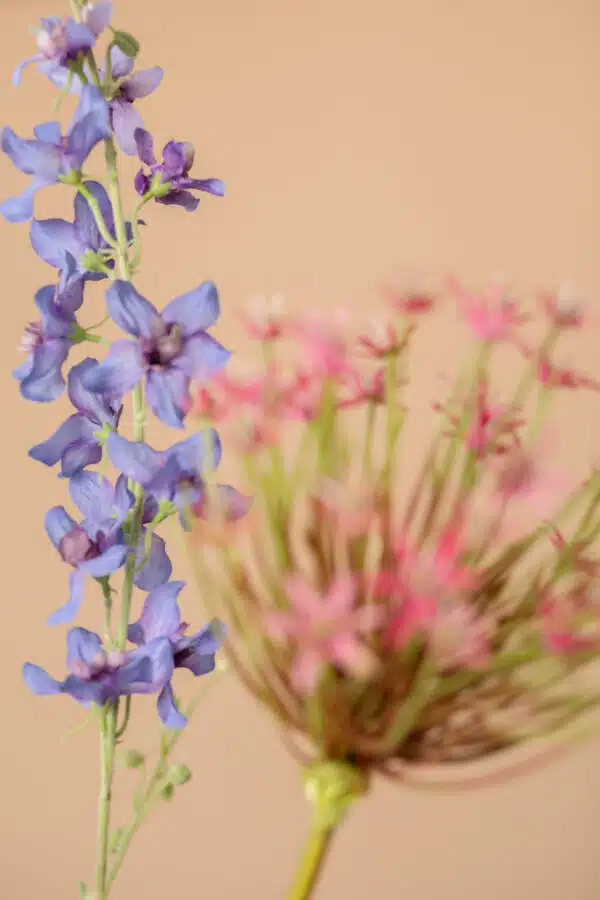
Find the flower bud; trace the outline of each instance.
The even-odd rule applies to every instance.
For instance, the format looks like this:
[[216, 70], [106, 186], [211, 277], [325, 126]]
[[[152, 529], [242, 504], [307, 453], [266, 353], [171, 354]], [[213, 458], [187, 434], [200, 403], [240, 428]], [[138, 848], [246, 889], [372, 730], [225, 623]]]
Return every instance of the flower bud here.
[[184, 785], [191, 779], [192, 775], [191, 771], [188, 766], [178, 763], [170, 766], [167, 772], [167, 776], [170, 785]]
[[140, 49], [140, 45], [136, 38], [128, 32], [120, 31], [113, 31], [113, 42], [128, 58], [135, 59], [138, 54]]
[[127, 749], [122, 752], [120, 757], [122, 765], [126, 768], [131, 769], [136, 769], [141, 767], [145, 762], [145, 755], [135, 749]]
[[171, 801], [174, 791], [174, 787], [172, 783], [167, 783], [161, 791], [161, 798], [166, 801]]

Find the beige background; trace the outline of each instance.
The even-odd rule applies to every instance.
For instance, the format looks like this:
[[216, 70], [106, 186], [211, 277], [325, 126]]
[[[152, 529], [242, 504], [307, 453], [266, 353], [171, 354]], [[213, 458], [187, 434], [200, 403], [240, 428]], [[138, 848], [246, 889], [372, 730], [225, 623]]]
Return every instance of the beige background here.
[[[220, 2], [189, 0], [166, 3], [118, 0], [118, 23], [142, 39], [144, 64], [162, 63], [168, 74], [161, 91], [143, 104], [144, 117], [160, 142], [174, 136], [196, 142], [198, 175], [219, 175], [227, 181], [227, 200], [207, 199], [195, 217], [176, 210], [151, 210], [141, 288], [158, 304], [208, 276], [220, 284], [224, 310], [221, 332], [243, 357], [247, 350], [236, 331], [233, 310], [252, 295], [280, 291], [299, 307], [345, 302], [357, 317], [373, 304], [380, 279], [417, 268], [454, 269], [470, 279], [501, 273], [526, 286], [568, 278], [597, 298], [600, 287], [600, 126], [600, 4], [595, 0], [332, 0]], [[3, 301], [1, 397], [7, 438], [2, 443], [3, 557], [0, 896], [6, 900], [75, 898], [78, 878], [89, 879], [93, 858], [97, 749], [91, 726], [62, 744], [59, 737], [83, 719], [74, 703], [33, 698], [22, 687], [18, 671], [24, 658], [63, 671], [63, 633], [45, 629], [44, 618], [64, 597], [65, 575], [42, 531], [43, 510], [65, 498], [64, 484], [25, 456], [28, 448], [51, 433], [67, 406], [38, 407], [21, 401], [10, 375], [35, 288], [51, 280], [51, 271], [28, 250], [26, 227], [0, 223]], [[598, 744], [591, 744], [543, 773], [501, 788], [463, 795], [420, 794], [381, 784], [351, 819], [340, 838], [318, 897], [343, 900], [459, 900], [593, 900], [600, 880]], [[172, 805], [159, 811], [135, 843], [114, 898], [210, 897], [216, 900], [281, 900], [308, 820], [298, 777], [266, 718], [231, 680], [225, 678], [213, 690], [182, 743], [182, 755], [196, 775]], [[32, 0], [0, 0], [0, 118], [25, 134], [33, 123], [50, 117], [50, 92], [30, 70], [19, 93], [8, 85], [13, 64], [31, 52], [27, 27], [42, 13], [61, 11]], [[576, 398], [560, 407], [561, 453], [577, 465], [589, 458], [600, 434], [596, 405]], [[445, 323], [431, 327], [422, 392], [428, 391], [441, 362], [452, 363], [452, 345]], [[572, 358], [599, 371], [597, 331], [582, 336]], [[139, 746], [150, 747], [155, 720], [149, 702], [134, 723]], [[20, 189], [22, 178], [3, 159], [0, 164], [1, 196]], [[60, 191], [47, 192], [37, 214], [69, 210]], [[119, 787], [118, 818], [127, 811], [128, 774]], [[86, 603], [86, 622], [94, 623], [92, 591]], [[188, 592], [188, 615], [196, 617], [195, 597]]]

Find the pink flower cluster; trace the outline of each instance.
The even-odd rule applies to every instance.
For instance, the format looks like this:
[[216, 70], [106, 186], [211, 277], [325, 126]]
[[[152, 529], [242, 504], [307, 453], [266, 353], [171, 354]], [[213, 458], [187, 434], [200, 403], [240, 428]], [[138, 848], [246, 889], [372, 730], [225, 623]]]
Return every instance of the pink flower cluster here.
[[[418, 332], [418, 320], [433, 310], [440, 297], [427, 291], [384, 288], [393, 316], [370, 332], [347, 337], [342, 323], [275, 313], [245, 320], [249, 332], [263, 347], [264, 370], [243, 379], [224, 374], [196, 396], [195, 414], [239, 431], [240, 445], [252, 460], [252, 490], [266, 512], [259, 526], [250, 514], [238, 527], [254, 538], [255, 562], [265, 578], [262, 589], [255, 589], [242, 561], [233, 577], [241, 592], [232, 611], [242, 643], [249, 648], [248, 632], [258, 628], [267, 657], [251, 661], [265, 683], [256, 695], [273, 692], [273, 704], [295, 729], [302, 728], [302, 701], [328, 695], [336, 684], [358, 684], [372, 696], [373, 709], [392, 704], [392, 684], [413, 683], [424, 660], [441, 682], [461, 672], [475, 683], [518, 650], [527, 661], [550, 654], [570, 659], [600, 651], [600, 604], [589, 549], [600, 526], [571, 541], [556, 529], [555, 515], [578, 492], [593, 505], [600, 491], [594, 472], [583, 486], [553, 468], [549, 435], [525, 414], [527, 398], [539, 400], [558, 388], [598, 390], [596, 380], [554, 362], [555, 347], [564, 331], [585, 326], [585, 312], [546, 292], [537, 299], [546, 333], [537, 347], [522, 332], [536, 318], [498, 284], [479, 294], [450, 278], [445, 285], [476, 342], [472, 381], [433, 403], [438, 426], [416, 465], [397, 469], [395, 461], [410, 408], [404, 397], [407, 355]], [[491, 353], [501, 344], [512, 347], [523, 374], [514, 397], [498, 401], [490, 364]], [[299, 455], [281, 449], [295, 428], [300, 449]], [[408, 497], [398, 509], [399, 478], [409, 477]], [[362, 426], [346, 425], [351, 410], [366, 412]], [[523, 511], [534, 517], [534, 529], [523, 532]], [[281, 685], [289, 685], [290, 702], [281, 702]], [[510, 697], [509, 675], [503, 683]]]

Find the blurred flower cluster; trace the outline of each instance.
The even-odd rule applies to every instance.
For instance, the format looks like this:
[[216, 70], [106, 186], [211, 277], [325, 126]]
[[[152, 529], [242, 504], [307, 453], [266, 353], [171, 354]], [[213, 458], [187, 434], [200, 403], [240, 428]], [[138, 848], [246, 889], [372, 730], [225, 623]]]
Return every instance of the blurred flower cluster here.
[[[600, 472], [592, 469], [581, 482], [554, 467], [546, 420], [550, 401], [557, 390], [600, 389], [592, 378], [559, 365], [555, 354], [565, 332], [585, 325], [586, 308], [574, 305], [565, 291], [540, 294], [528, 310], [498, 284], [476, 292], [449, 278], [439, 290], [387, 289], [386, 313], [371, 334], [354, 334], [343, 317], [290, 316], [277, 304], [266, 303], [245, 321], [259, 351], [256, 370], [236, 378], [229, 369], [196, 394], [194, 410], [201, 423], [216, 423], [242, 458], [253, 507], [250, 516], [235, 523], [210, 480], [203, 511], [188, 544], [203, 598], [229, 625], [228, 655], [248, 688], [279, 722], [299, 759], [348, 762], [361, 771], [401, 775], [408, 762], [448, 763], [475, 759], [561, 729], [598, 703], [600, 693], [573, 687], [573, 675], [597, 657], [600, 649], [600, 597], [595, 546], [600, 529]], [[411, 417], [424, 415], [411, 399], [410, 355], [424, 320], [449, 294], [472, 336], [474, 347], [444, 396], [433, 403], [431, 437], [409, 454]]]

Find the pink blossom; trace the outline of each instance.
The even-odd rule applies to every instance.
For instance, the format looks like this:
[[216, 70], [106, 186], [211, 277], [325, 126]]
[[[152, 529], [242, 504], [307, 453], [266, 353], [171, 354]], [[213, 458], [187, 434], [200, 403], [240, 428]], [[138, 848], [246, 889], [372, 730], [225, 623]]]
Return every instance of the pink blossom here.
[[371, 333], [358, 336], [358, 342], [368, 355], [374, 358], [379, 359], [398, 354], [405, 348], [411, 335], [414, 331], [416, 326], [412, 323], [401, 335], [395, 326], [389, 323], [385, 325], [378, 321], [374, 326]]
[[413, 317], [423, 315], [431, 312], [435, 304], [436, 299], [433, 293], [422, 287], [415, 286], [402, 289], [396, 286], [386, 285], [382, 285], [382, 292], [394, 309], [404, 315]]
[[546, 315], [555, 326], [562, 329], [580, 328], [583, 324], [586, 317], [586, 305], [579, 300], [571, 289], [563, 285], [557, 292], [541, 292], [538, 296], [538, 303]]
[[[600, 645], [600, 622], [597, 610], [588, 609], [587, 614], [582, 610], [577, 598], [546, 596], [541, 604], [540, 613], [540, 627], [543, 641], [546, 647], [550, 652], [564, 655], [598, 649]], [[587, 623], [588, 630], [583, 629]]]
[[290, 612], [275, 612], [267, 614], [265, 621], [267, 633], [276, 640], [290, 640], [294, 647], [294, 659], [291, 672], [291, 680], [296, 690], [305, 695], [313, 694], [325, 665], [333, 665], [359, 678], [368, 677], [374, 669], [376, 659], [364, 642], [361, 636], [379, 627], [384, 614], [383, 609], [373, 605], [356, 607], [356, 584], [352, 576], [337, 576], [323, 596], [299, 576], [289, 576], [285, 582], [285, 590], [293, 608]]
[[259, 298], [252, 306], [249, 312], [243, 318], [249, 336], [259, 341], [271, 342], [280, 338], [286, 333], [287, 323], [287, 318], [284, 312], [284, 306], [283, 299], [278, 294], [271, 298]]
[[385, 368], [379, 368], [374, 371], [364, 374], [354, 370], [350, 379], [349, 391], [339, 403], [340, 408], [348, 408], [362, 405], [368, 403], [384, 404], [386, 400], [386, 377]]
[[395, 552], [398, 566], [395, 570], [379, 573], [375, 580], [375, 593], [379, 596], [391, 596], [399, 602], [399, 608], [392, 615], [387, 633], [388, 640], [393, 647], [404, 647], [418, 632], [423, 631], [430, 633], [438, 618], [441, 603], [450, 596], [473, 591], [477, 586], [479, 579], [474, 569], [460, 562], [461, 549], [460, 544], [461, 528], [458, 524], [447, 528], [441, 535], [433, 552], [420, 552], [410, 545], [403, 535], [396, 541]]
[[[519, 441], [516, 430], [524, 423], [523, 419], [508, 415], [506, 407], [498, 404], [492, 405], [489, 399], [487, 379], [481, 379], [477, 391], [474, 414], [465, 438], [467, 446], [474, 452], [478, 459], [482, 459], [489, 453], [500, 455], [504, 454]], [[455, 428], [459, 425], [461, 416], [447, 410], [441, 404], [435, 403], [433, 409], [446, 415], [450, 422]]]
[[600, 391], [600, 383], [586, 375], [568, 367], [560, 367], [550, 361], [548, 357], [544, 357], [539, 360], [538, 369], [538, 378], [541, 383], [548, 387], [554, 388], [577, 389], [585, 388], [596, 391]]
[[305, 351], [308, 355], [312, 372], [323, 377], [338, 377], [347, 373], [350, 369], [346, 344], [336, 334], [326, 329], [316, 321], [305, 321], [298, 330], [298, 335], [303, 342]]
[[494, 342], [513, 339], [515, 330], [522, 324], [528, 321], [528, 317], [519, 312], [517, 304], [506, 296], [505, 289], [500, 285], [492, 285], [480, 294], [475, 294], [468, 291], [455, 278], [449, 278], [447, 283], [449, 288], [454, 295], [459, 309], [469, 326], [478, 338], [486, 342]]

